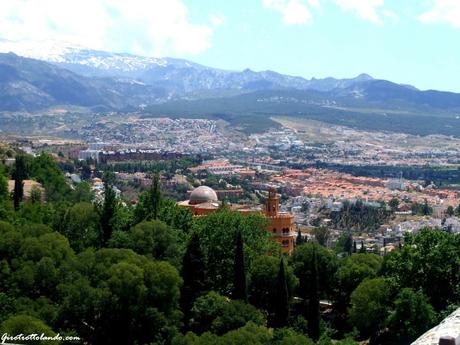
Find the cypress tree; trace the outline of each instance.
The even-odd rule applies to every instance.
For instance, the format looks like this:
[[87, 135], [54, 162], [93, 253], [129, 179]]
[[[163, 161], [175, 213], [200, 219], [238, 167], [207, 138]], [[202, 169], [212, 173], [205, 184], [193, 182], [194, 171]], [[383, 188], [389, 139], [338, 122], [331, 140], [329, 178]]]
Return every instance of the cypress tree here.
[[113, 185], [109, 176], [105, 176], [104, 183], [104, 199], [102, 207], [100, 213], [101, 241], [101, 246], [106, 246], [113, 233], [113, 220], [116, 214], [116, 210], [117, 204], [115, 191], [113, 189]]
[[353, 241], [353, 253], [357, 253], [357, 246], [356, 241]]
[[320, 333], [320, 310], [319, 287], [319, 277], [316, 247], [313, 250], [313, 259], [311, 265], [311, 278], [309, 295], [308, 302], [308, 313], [307, 317], [308, 321], [308, 332], [310, 337], [314, 340], [318, 340]]
[[183, 279], [183, 284], [181, 290], [180, 303], [182, 312], [184, 313], [184, 321], [186, 328], [190, 317], [190, 311], [195, 300], [199, 297], [205, 294], [208, 290], [207, 272], [203, 253], [201, 249], [199, 235], [195, 232], [192, 236], [187, 246], [182, 262], [182, 266], [181, 275]]
[[302, 233], [301, 235], [301, 231], [299, 228], [298, 230], [295, 244], [298, 245], [302, 244], [303, 242]]
[[0, 202], [4, 201], [2, 200], [7, 200], [9, 195], [8, 188], [8, 181], [7, 177], [3, 175], [3, 173], [0, 167]]
[[289, 298], [286, 277], [284, 258], [280, 259], [280, 265], [278, 274], [277, 278], [276, 293], [275, 299], [273, 327], [278, 328], [285, 327], [289, 316]]
[[361, 243], [360, 253], [366, 253], [366, 249], [364, 245], [364, 243], [362, 240]]
[[81, 170], [81, 178], [86, 181], [90, 179], [91, 177], [92, 172], [89, 164], [87, 163], [89, 162], [83, 162], [83, 164]]
[[160, 208], [162, 196], [161, 192], [161, 188], [160, 177], [158, 173], [155, 173], [152, 180], [152, 184], [151, 188], [149, 192], [149, 200], [150, 204], [149, 207], [150, 213], [149, 218], [154, 219], [158, 219]]
[[348, 253], [348, 255], [351, 255], [352, 252], [353, 240], [350, 230], [347, 230], [347, 232], [345, 235], [344, 248], [344, 252]]
[[237, 300], [241, 300], [246, 301], [247, 299], [246, 283], [245, 266], [244, 260], [243, 241], [241, 231], [238, 231], [236, 238], [235, 260], [234, 263], [234, 289], [233, 298]]
[[17, 156], [15, 162], [15, 168], [12, 176], [15, 182], [14, 185], [13, 197], [14, 209], [19, 211], [20, 204], [23, 200], [24, 188], [24, 181], [27, 177], [27, 172], [24, 157], [22, 156]]

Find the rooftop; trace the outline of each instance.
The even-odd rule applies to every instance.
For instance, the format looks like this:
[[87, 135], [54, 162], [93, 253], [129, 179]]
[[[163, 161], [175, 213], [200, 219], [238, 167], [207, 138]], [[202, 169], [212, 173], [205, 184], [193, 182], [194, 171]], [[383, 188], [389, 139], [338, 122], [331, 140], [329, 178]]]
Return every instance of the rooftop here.
[[428, 331], [410, 345], [439, 345], [439, 338], [449, 336], [457, 340], [454, 344], [459, 344], [460, 338], [460, 308], [459, 308], [445, 319], [437, 326]]

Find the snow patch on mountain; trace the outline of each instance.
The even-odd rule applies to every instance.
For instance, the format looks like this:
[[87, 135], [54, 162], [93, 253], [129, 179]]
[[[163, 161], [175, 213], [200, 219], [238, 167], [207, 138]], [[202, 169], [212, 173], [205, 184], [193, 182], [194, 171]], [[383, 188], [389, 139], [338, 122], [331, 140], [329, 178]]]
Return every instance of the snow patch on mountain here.
[[78, 64], [99, 69], [108, 70], [116, 70], [126, 72], [144, 70], [153, 65], [164, 67], [168, 65], [168, 59], [152, 57], [145, 57], [122, 53], [112, 53], [88, 49], [78, 45], [62, 42], [50, 40], [36, 41], [13, 41], [0, 39], [0, 52], [5, 53], [11, 52], [24, 57], [32, 58], [58, 64]]

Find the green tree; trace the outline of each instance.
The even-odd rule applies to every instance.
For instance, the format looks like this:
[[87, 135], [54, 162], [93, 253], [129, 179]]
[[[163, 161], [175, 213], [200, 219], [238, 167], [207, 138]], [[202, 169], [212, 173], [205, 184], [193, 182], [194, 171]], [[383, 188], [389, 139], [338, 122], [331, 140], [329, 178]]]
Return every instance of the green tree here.
[[247, 299], [246, 278], [244, 258], [243, 244], [243, 240], [241, 232], [237, 232], [236, 245], [235, 253], [234, 270], [234, 283], [233, 298], [239, 300], [246, 301]]
[[135, 210], [135, 216], [136, 222], [140, 222], [144, 220], [154, 220], [158, 219], [161, 210], [162, 198], [160, 178], [158, 173], [154, 173], [152, 180], [151, 188], [146, 192], [140, 195], [138, 204]]
[[153, 178], [152, 182], [152, 186], [150, 192], [151, 214], [152, 219], [157, 219], [159, 213], [162, 196], [161, 193], [161, 189], [160, 178], [158, 173], [156, 173]]
[[433, 213], [433, 209], [429, 206], [427, 199], [425, 199], [424, 203], [421, 210], [422, 214], [425, 216], [431, 215]]
[[459, 300], [459, 291], [457, 287], [460, 286], [460, 267], [457, 262], [460, 262], [460, 242], [458, 236], [443, 231], [428, 229], [422, 229], [416, 236], [407, 236], [405, 240], [405, 245], [399, 250], [390, 253], [383, 259], [382, 273], [386, 276], [392, 278], [400, 289], [406, 287], [412, 288], [415, 291], [421, 290], [428, 298], [431, 304], [438, 312], [442, 310], [452, 303]]
[[367, 251], [363, 240], [361, 240], [361, 246], [359, 252], [359, 253], [363, 254], [367, 253]]
[[304, 335], [297, 332], [289, 328], [283, 328], [274, 330], [273, 339], [271, 344], [276, 345], [314, 345], [314, 342], [309, 338]]
[[37, 156], [30, 159], [30, 163], [28, 165], [28, 175], [43, 185], [45, 189], [45, 199], [49, 202], [58, 202], [66, 200], [72, 196], [72, 191], [59, 167], [51, 155], [44, 153], [42, 153]]
[[101, 232], [100, 237], [102, 246], [106, 246], [112, 235], [114, 228], [114, 219], [116, 215], [117, 207], [117, 200], [116, 196], [110, 176], [106, 175], [104, 181], [104, 199], [102, 205], [99, 205], [100, 228]]
[[339, 237], [336, 246], [336, 251], [340, 253], [346, 253], [349, 255], [353, 254], [352, 253], [353, 245], [353, 240], [352, 236], [351, 231], [348, 230], [343, 232], [342, 233]]
[[42, 194], [41, 189], [35, 186], [33, 187], [32, 187], [30, 195], [30, 202], [33, 203], [41, 203], [42, 199]]
[[[23, 315], [15, 315], [4, 321], [0, 326], [0, 333], [5, 334], [5, 333], [11, 336], [13, 336], [21, 334], [26, 335], [35, 334], [39, 335], [43, 334], [48, 337], [55, 337], [56, 333], [48, 326], [40, 320], [35, 318], [31, 316]], [[56, 344], [56, 340], [38, 340], [27, 341], [28, 344], [39, 344], [41, 345]]]
[[175, 200], [163, 198], [161, 204], [159, 215], [159, 219], [167, 224], [173, 228], [179, 229], [185, 233], [189, 233], [193, 223], [193, 216], [191, 212], [188, 208], [178, 206]]
[[187, 248], [182, 260], [182, 266], [181, 275], [183, 279], [183, 284], [181, 290], [181, 297], [180, 301], [181, 309], [184, 314], [185, 323], [188, 323], [191, 309], [195, 300], [206, 293], [209, 289], [209, 285], [204, 254], [202, 253], [199, 236], [197, 233], [193, 233], [187, 246]]
[[382, 259], [379, 255], [371, 254], [357, 253], [350, 256], [341, 261], [336, 276], [336, 285], [334, 302], [335, 322], [334, 326], [339, 329], [343, 330], [348, 328], [347, 315], [347, 310], [350, 304], [350, 297], [352, 293], [365, 278], [375, 278], [378, 276], [382, 263]]
[[460, 216], [460, 203], [455, 209], [455, 214], [458, 216]]
[[392, 214], [386, 209], [385, 205], [374, 206], [366, 205], [362, 200], [358, 200], [354, 203], [345, 201], [341, 210], [336, 212], [331, 212], [331, 217], [332, 223], [336, 228], [343, 229], [347, 231], [353, 230], [362, 232], [367, 231], [365, 232], [375, 231], [379, 226], [387, 221]]
[[15, 165], [12, 177], [15, 182], [14, 183], [13, 198], [14, 208], [16, 211], [19, 210], [20, 204], [22, 202], [24, 195], [24, 181], [27, 177], [27, 170], [24, 156], [18, 155], [20, 156], [16, 156]]
[[314, 345], [313, 341], [305, 336], [287, 328], [272, 331], [263, 326], [259, 326], [253, 322], [249, 322], [241, 328], [229, 332], [221, 336], [209, 333], [205, 333], [200, 336], [190, 332], [185, 335], [179, 335], [173, 339], [172, 345], [250, 345]]
[[90, 166], [86, 161], [84, 161], [81, 168], [81, 179], [85, 181], [90, 180], [92, 173]]
[[449, 205], [446, 211], [447, 215], [450, 217], [451, 217], [455, 214], [455, 210], [454, 210], [453, 206]]
[[[277, 283], [279, 274], [280, 262], [279, 258], [267, 255], [262, 255], [254, 260], [250, 271], [249, 290], [249, 299], [250, 303], [258, 308], [263, 310], [271, 316], [274, 312], [274, 302], [276, 298], [278, 287]], [[292, 267], [285, 266], [285, 274], [289, 297], [293, 296], [294, 292], [298, 285], [298, 278], [294, 275]]]
[[13, 205], [9, 202], [10, 198], [10, 195], [8, 187], [8, 178], [5, 173], [3, 166], [0, 163], [0, 220], [5, 220], [13, 222], [16, 215], [14, 211]]
[[328, 228], [324, 227], [318, 227], [313, 229], [313, 233], [317, 242], [323, 246], [327, 246], [328, 241], [330, 236], [330, 231]]
[[265, 217], [258, 215], [242, 215], [241, 213], [223, 209], [210, 214], [205, 217], [200, 217], [195, 220], [194, 225], [195, 230], [199, 234], [202, 247], [208, 267], [209, 278], [213, 289], [224, 295], [231, 295], [233, 290], [234, 276], [234, 267], [236, 244], [237, 232], [241, 231], [244, 242], [243, 246], [246, 271], [250, 271], [253, 260], [263, 254], [271, 253], [275, 256], [281, 254], [281, 250], [280, 245], [271, 239], [271, 235], [266, 229], [267, 225], [267, 221]]
[[389, 202], [389, 204], [388, 204], [393, 212], [397, 210], [399, 206], [400, 202], [399, 199], [395, 198], [392, 198]]
[[98, 243], [98, 226], [99, 218], [96, 209], [92, 204], [85, 202], [79, 202], [67, 209], [64, 218], [62, 233], [68, 238], [72, 247], [76, 252], [80, 252], [89, 247], [96, 247]]
[[320, 298], [326, 298], [331, 296], [338, 264], [337, 258], [334, 252], [314, 242], [312, 243], [307, 243], [296, 247], [290, 259], [295, 274], [299, 280], [299, 296], [308, 300], [308, 292], [312, 289], [311, 285], [314, 280], [314, 270], [313, 266], [315, 260], [314, 258], [315, 254], [318, 267]]
[[1, 165], [0, 167], [0, 202], [8, 199], [9, 197], [8, 185], [8, 181], [7, 176], [4, 175], [3, 170]]
[[360, 283], [351, 296], [351, 306], [349, 310], [349, 315], [350, 321], [360, 332], [364, 336], [372, 335], [382, 328], [385, 321], [389, 313], [389, 307], [391, 300], [391, 288], [388, 281], [382, 278], [375, 278], [373, 279], [366, 279]]
[[[0, 324], [15, 312], [15, 299], [7, 294], [3, 292], [0, 292]], [[0, 278], [4, 278], [1, 275]]]
[[428, 302], [427, 298], [420, 292], [415, 292], [408, 288], [403, 288], [396, 297], [394, 311], [389, 315], [387, 324], [394, 338], [394, 343], [403, 344], [410, 344], [426, 331], [435, 325], [436, 321], [436, 314], [433, 308]]
[[310, 337], [314, 340], [318, 340], [320, 333], [320, 300], [319, 283], [318, 260], [317, 254], [316, 247], [313, 247], [313, 261], [310, 266], [311, 271], [310, 275], [312, 280], [310, 284], [310, 288], [308, 292], [308, 306], [307, 310], [308, 324], [308, 332]]
[[94, 197], [94, 193], [91, 191], [91, 187], [89, 183], [85, 182], [84, 182], [79, 183], [74, 185], [74, 189], [71, 195], [71, 200], [70, 200], [72, 203], [87, 202], [89, 203], [93, 201]]
[[289, 315], [289, 298], [285, 268], [284, 260], [285, 259], [281, 258], [278, 272], [276, 292], [274, 303], [275, 305], [274, 310], [274, 314], [273, 327], [280, 328], [286, 326]]
[[167, 261], [177, 267], [179, 266], [181, 252], [179, 246], [179, 238], [178, 231], [169, 227], [166, 223], [156, 220], [154, 221], [145, 221], [138, 224], [133, 227], [128, 231], [115, 231], [109, 243], [111, 247], [123, 248], [127, 248], [131, 249], [137, 253], [154, 259]]
[[209, 331], [218, 335], [221, 335], [227, 332], [244, 326], [247, 322], [251, 321], [258, 325], [265, 325], [265, 320], [261, 312], [254, 307], [240, 300], [231, 300], [214, 292], [209, 293], [200, 297], [196, 300], [191, 311], [191, 326], [193, 330], [199, 334]]
[[112, 343], [135, 344], [147, 344], [157, 342], [169, 342], [177, 331], [181, 314], [178, 309], [180, 286], [182, 282], [177, 270], [166, 262], [154, 261], [127, 249], [102, 249], [97, 251], [87, 250], [79, 255], [74, 274], [74, 279], [59, 284], [59, 295], [62, 300], [60, 314], [62, 321], [71, 328], [76, 330], [85, 341], [95, 345]]
[[341, 262], [337, 274], [338, 291], [344, 295], [349, 297], [351, 294], [362, 281], [367, 278], [373, 278], [377, 277], [382, 264], [382, 258], [374, 254], [365, 254], [359, 253], [346, 258], [346, 259]]
[[295, 244], [298, 245], [302, 244], [304, 241], [300, 228], [299, 228], [297, 232], [296, 240]]

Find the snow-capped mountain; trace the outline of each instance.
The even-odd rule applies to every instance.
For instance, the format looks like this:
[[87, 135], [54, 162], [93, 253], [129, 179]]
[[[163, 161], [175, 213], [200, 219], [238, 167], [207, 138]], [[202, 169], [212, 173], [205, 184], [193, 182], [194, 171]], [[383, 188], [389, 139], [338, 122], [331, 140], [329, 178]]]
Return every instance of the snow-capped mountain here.
[[[445, 108], [460, 108], [460, 95], [432, 91], [422, 92], [408, 85], [401, 85], [382, 80], [376, 80], [365, 74], [349, 79], [340, 79], [330, 78], [309, 80], [299, 77], [285, 75], [271, 71], [256, 72], [249, 69], [234, 71], [212, 68], [182, 59], [138, 56], [124, 53], [115, 53], [93, 50], [79, 46], [52, 41], [32, 42], [17, 42], [0, 40], [0, 92], [0, 110], [37, 109], [55, 105], [72, 104], [94, 107], [102, 106], [109, 109], [138, 109], [149, 105], [184, 99], [195, 100], [244, 95], [260, 91], [271, 91], [282, 94], [285, 99], [292, 99], [286, 93], [302, 99], [299, 104], [336, 104], [367, 107], [377, 106], [385, 108], [390, 104], [399, 107], [419, 108], [423, 106], [430, 109]], [[247, 98], [234, 98], [244, 103]]]
[[0, 54], [0, 111], [34, 111], [56, 106], [81, 106], [95, 110], [136, 109], [145, 104], [153, 104], [166, 101], [170, 96], [164, 89], [131, 81], [118, 80], [107, 78], [96, 78], [86, 77], [50, 63], [34, 59], [22, 57], [12, 53]]
[[79, 64], [103, 70], [114, 70], [124, 72], [146, 69], [150, 65], [166, 66], [168, 62], [164, 59], [151, 57], [141, 57], [128, 54], [109, 53], [101, 51], [92, 50], [79, 45], [50, 40], [36, 41], [15, 41], [0, 39], [0, 52], [4, 53], [13, 52], [18, 55], [25, 57], [41, 60], [57, 64]]
[[0, 52], [13, 52], [18, 55], [36, 59], [46, 61], [87, 77], [106, 77], [127, 79], [163, 88], [176, 95], [182, 95], [203, 90], [238, 90], [245, 92], [256, 90], [279, 89], [310, 89], [324, 91], [348, 87], [354, 83], [373, 79], [366, 74], [353, 79], [338, 79], [332, 78], [307, 80], [301, 77], [283, 75], [272, 71], [255, 72], [249, 69], [242, 71], [231, 71], [208, 67], [182, 59], [151, 57], [140, 56], [123, 53], [113, 53], [89, 49], [79, 46], [53, 41], [45, 41], [37, 42], [0, 40]]

